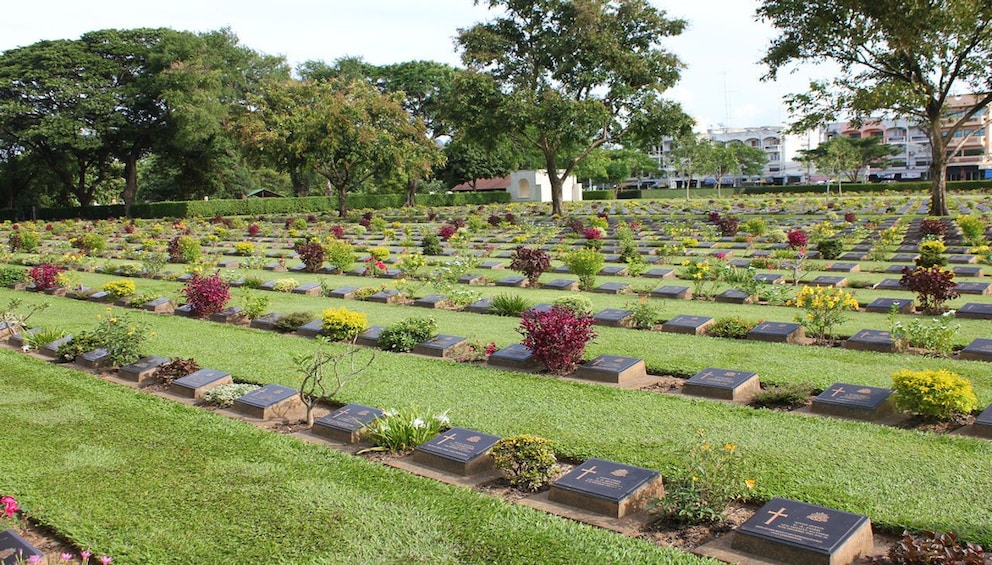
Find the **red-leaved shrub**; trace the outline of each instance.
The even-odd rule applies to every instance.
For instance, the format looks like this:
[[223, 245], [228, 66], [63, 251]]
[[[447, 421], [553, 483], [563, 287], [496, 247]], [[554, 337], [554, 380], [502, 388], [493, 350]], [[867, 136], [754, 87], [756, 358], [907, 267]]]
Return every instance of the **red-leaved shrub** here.
[[29, 275], [37, 290], [42, 291], [52, 288], [56, 285], [56, 277], [65, 270], [55, 265], [45, 263], [36, 266], [29, 270]]
[[524, 336], [523, 345], [528, 348], [536, 359], [545, 365], [552, 374], [563, 375], [571, 371], [581, 360], [587, 343], [597, 336], [593, 328], [593, 318], [587, 314], [577, 314], [575, 310], [561, 305], [555, 305], [550, 310], [544, 311], [527, 310], [523, 313], [519, 331]]
[[313, 273], [318, 271], [323, 265], [326, 256], [326, 252], [324, 248], [319, 242], [312, 240], [300, 240], [295, 243], [295, 250], [304, 265], [305, 271]]
[[954, 281], [954, 273], [937, 266], [927, 268], [921, 267], [912, 268], [904, 267], [900, 283], [909, 290], [916, 293], [921, 308], [924, 312], [932, 314], [942, 312], [944, 303], [960, 296]]
[[447, 241], [456, 233], [458, 228], [452, 224], [445, 224], [440, 227], [438, 231], [438, 235], [442, 241]]
[[808, 235], [800, 229], [795, 229], [788, 232], [787, 235], [788, 244], [790, 249], [798, 249], [806, 247], [808, 244]]
[[551, 264], [551, 256], [545, 250], [518, 246], [514, 250], [510, 266], [511, 269], [520, 272], [527, 277], [529, 286], [537, 286], [540, 276], [550, 268]]
[[945, 235], [947, 231], [947, 227], [940, 219], [924, 219], [921, 223], [920, 230], [922, 235], [929, 236], [935, 236], [939, 237]]
[[229, 285], [216, 273], [213, 275], [204, 277], [197, 274], [185, 284], [181, 291], [186, 298], [187, 303], [191, 308], [193, 315], [197, 317], [205, 317], [223, 310], [230, 299]]

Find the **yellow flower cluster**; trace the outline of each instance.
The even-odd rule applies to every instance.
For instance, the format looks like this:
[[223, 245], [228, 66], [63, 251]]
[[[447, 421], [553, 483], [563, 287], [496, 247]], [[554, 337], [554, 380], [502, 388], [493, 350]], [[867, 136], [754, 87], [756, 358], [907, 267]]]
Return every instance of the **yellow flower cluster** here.
[[847, 310], [853, 310], [859, 308], [859, 304], [852, 294], [835, 287], [803, 286], [790, 304], [808, 310], [824, 311]]
[[938, 240], [930, 240], [920, 243], [920, 249], [921, 253], [926, 254], [928, 253], [933, 254], [939, 254], [943, 253], [946, 249], [945, 245], [942, 241]]

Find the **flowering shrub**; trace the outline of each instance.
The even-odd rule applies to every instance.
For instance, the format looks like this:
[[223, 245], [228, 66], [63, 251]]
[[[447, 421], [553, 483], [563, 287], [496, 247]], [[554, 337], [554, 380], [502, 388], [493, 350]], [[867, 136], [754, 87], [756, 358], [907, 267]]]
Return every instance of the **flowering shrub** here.
[[845, 320], [845, 311], [855, 310], [860, 306], [851, 293], [835, 287], [809, 286], [804, 285], [793, 299], [788, 303], [802, 309], [804, 313], [796, 317], [796, 321], [802, 324], [804, 328], [818, 340], [823, 340], [831, 336], [833, 327]]
[[329, 340], [336, 341], [350, 340], [366, 329], [368, 324], [368, 320], [365, 313], [351, 311], [344, 307], [339, 308], [330, 308], [324, 311], [322, 315], [322, 323], [323, 333]]
[[787, 242], [790, 249], [799, 249], [804, 248], [808, 245], [809, 239], [808, 235], [803, 231], [799, 229], [795, 229], [787, 232]]
[[686, 459], [686, 468], [681, 470], [670, 480], [666, 480], [665, 497], [654, 499], [649, 506], [650, 510], [673, 522], [687, 524], [713, 523], [721, 520], [730, 503], [736, 500], [748, 500], [756, 482], [748, 478], [742, 463], [742, 458], [735, 444], [727, 442], [721, 448], [707, 441], [703, 432], [699, 432], [701, 444], [691, 451]]
[[719, 228], [722, 236], [727, 237], [736, 236], [739, 230], [740, 220], [737, 218], [730, 216], [723, 216], [716, 222]]
[[197, 317], [205, 317], [223, 310], [230, 299], [229, 285], [217, 274], [205, 277], [196, 274], [188, 281], [180, 291], [185, 297], [192, 310], [193, 315]]
[[6, 518], [12, 518], [20, 509], [17, 502], [15, 498], [10, 496], [4, 496], [0, 498], [0, 502], [3, 506], [3, 513]]
[[299, 282], [295, 279], [291, 278], [283, 278], [275, 281], [275, 283], [272, 288], [273, 291], [278, 292], [289, 293], [299, 286]]
[[570, 272], [579, 277], [579, 285], [581, 290], [592, 290], [595, 286], [595, 277], [603, 267], [605, 261], [604, 257], [597, 249], [591, 248], [577, 249], [568, 253], [563, 257], [563, 261], [568, 267]]
[[540, 276], [550, 268], [551, 264], [551, 256], [545, 250], [521, 246], [517, 246], [514, 250], [511, 260], [510, 269], [521, 272], [527, 279], [528, 285], [533, 287], [538, 285]]
[[237, 255], [242, 256], [251, 256], [255, 250], [255, 245], [251, 242], [236, 242], [235, 245], [235, 251]]
[[712, 295], [716, 285], [722, 278], [728, 268], [727, 263], [720, 261], [712, 263], [707, 259], [699, 261], [685, 261], [683, 264], [684, 268], [679, 272], [679, 278], [692, 282], [693, 286], [693, 292], [695, 296], [707, 298]]
[[892, 374], [893, 384], [893, 395], [897, 408], [921, 415], [941, 419], [949, 419], [955, 414], [968, 414], [978, 408], [978, 402], [970, 382], [956, 374], [944, 369], [936, 370], [913, 371], [903, 369]]
[[136, 286], [134, 282], [130, 280], [123, 279], [119, 280], [113, 280], [105, 283], [101, 286], [101, 290], [107, 292], [109, 296], [115, 299], [119, 299], [133, 295], [136, 291]]
[[326, 253], [323, 246], [313, 238], [308, 240], [300, 240], [295, 243], [295, 250], [305, 267], [305, 271], [313, 273], [318, 271], [322, 267], [326, 257]]
[[390, 255], [389, 249], [385, 247], [379, 246], [378, 247], [374, 247], [368, 250], [369, 255], [373, 258], [379, 261], [385, 261], [389, 259]]
[[126, 313], [117, 315], [108, 307], [106, 316], [98, 315], [99, 322], [92, 334], [101, 348], [106, 350], [111, 364], [115, 366], [123, 366], [137, 361], [141, 356], [141, 348], [146, 340], [153, 335], [145, 324], [131, 320]]
[[552, 442], [546, 439], [529, 435], [519, 435], [500, 439], [494, 445], [491, 452], [495, 468], [503, 471], [512, 486], [531, 491], [535, 491], [550, 482], [553, 477], [557, 461]]
[[75, 238], [71, 238], [70, 241], [74, 247], [78, 249], [84, 254], [97, 254], [103, 251], [106, 246], [106, 240], [103, 235], [96, 233], [86, 233]]
[[945, 302], [956, 298], [961, 295], [956, 289], [953, 272], [937, 266], [927, 268], [919, 267], [914, 269], [904, 268], [899, 283], [909, 290], [916, 293], [918, 302], [922, 310], [927, 313], [939, 313], [943, 310]]
[[12, 231], [8, 239], [8, 245], [11, 252], [19, 252], [32, 253], [36, 250], [40, 242], [40, 236], [35, 232], [28, 230], [20, 230], [16, 231]]
[[334, 225], [329, 228], [329, 234], [334, 238], [339, 240], [344, 238], [344, 228], [339, 225]]
[[932, 218], [928, 218], [923, 220], [922, 221], [920, 227], [921, 234], [925, 236], [938, 237], [943, 237], [947, 231], [947, 227], [940, 219]]
[[956, 222], [960, 229], [964, 238], [969, 244], [974, 246], [981, 245], [985, 240], [985, 235], [986, 225], [981, 219], [974, 216], [966, 215], [957, 217]]
[[950, 325], [953, 318], [953, 311], [947, 312], [942, 315], [927, 322], [917, 319], [912, 319], [906, 326], [894, 318], [897, 308], [893, 307], [890, 317], [890, 334], [900, 351], [910, 346], [921, 349], [928, 355], [935, 356], [949, 356], [953, 352], [954, 338], [960, 328], [960, 324]]
[[336, 239], [328, 242], [325, 247], [325, 260], [331, 265], [335, 267], [342, 273], [350, 270], [355, 261], [355, 254], [353, 246], [348, 242], [340, 239]]
[[53, 264], [44, 263], [34, 267], [29, 270], [28, 274], [34, 284], [36, 289], [42, 291], [55, 287], [57, 276], [65, 270]]
[[376, 277], [385, 273], [388, 269], [385, 263], [373, 257], [369, 257], [365, 262], [365, 265], [363, 275], [370, 277]]
[[523, 343], [533, 354], [535, 358], [546, 366], [552, 374], [563, 375], [571, 371], [581, 360], [587, 343], [597, 336], [593, 328], [593, 318], [588, 315], [579, 315], [567, 307], [554, 305], [549, 311], [540, 311], [528, 310], [523, 313], [521, 323], [518, 331], [524, 336]]
[[248, 225], [247, 232], [250, 237], [254, 237], [258, 236], [261, 230], [259, 226], [255, 223]]
[[450, 419], [443, 412], [432, 416], [426, 414], [415, 409], [409, 409], [400, 411], [389, 409], [369, 424], [364, 432], [367, 439], [376, 446], [373, 451], [407, 452], [426, 442], [450, 426]]
[[583, 235], [586, 241], [585, 242], [586, 247], [593, 249], [598, 249], [602, 247], [603, 241], [602, 241], [605, 236], [603, 228], [591, 227], [584, 230]]

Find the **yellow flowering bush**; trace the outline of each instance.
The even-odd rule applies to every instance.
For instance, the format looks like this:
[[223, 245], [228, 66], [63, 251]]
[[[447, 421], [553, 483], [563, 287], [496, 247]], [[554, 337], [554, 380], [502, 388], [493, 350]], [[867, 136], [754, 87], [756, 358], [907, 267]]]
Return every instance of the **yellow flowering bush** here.
[[846, 319], [844, 312], [859, 309], [859, 304], [852, 294], [836, 287], [818, 286], [810, 286], [804, 285], [797, 294], [788, 304], [802, 309], [804, 313], [797, 316], [796, 320], [816, 339], [822, 340], [832, 336], [833, 327]]
[[255, 245], [251, 242], [236, 242], [235, 245], [235, 251], [237, 255], [242, 256], [249, 256], [253, 254], [255, 250]]
[[323, 334], [331, 340], [336, 341], [350, 340], [366, 329], [368, 324], [366, 313], [351, 311], [344, 307], [339, 308], [329, 308], [322, 313], [322, 320]]
[[978, 409], [978, 402], [970, 382], [957, 374], [944, 369], [916, 371], [904, 369], [892, 374], [893, 386], [893, 397], [898, 408], [925, 416], [941, 419], [949, 419], [955, 414], [966, 414]]
[[136, 291], [136, 286], [134, 282], [129, 280], [113, 280], [107, 282], [102, 285], [101, 289], [109, 294], [113, 299], [117, 299], [133, 295]]

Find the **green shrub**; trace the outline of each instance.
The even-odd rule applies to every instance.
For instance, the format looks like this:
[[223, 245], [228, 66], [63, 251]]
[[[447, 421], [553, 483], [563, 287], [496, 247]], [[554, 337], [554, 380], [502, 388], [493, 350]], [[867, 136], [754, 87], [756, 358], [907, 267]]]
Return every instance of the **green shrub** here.
[[134, 294], [136, 290], [136, 286], [133, 281], [121, 279], [122, 280], [114, 280], [104, 283], [101, 287], [102, 290], [106, 292], [114, 299], [124, 298]]
[[707, 332], [708, 336], [733, 339], [745, 339], [749, 331], [760, 323], [746, 320], [740, 317], [723, 317], [715, 320], [713, 324]]
[[354, 339], [360, 333], [366, 329], [368, 324], [366, 313], [351, 311], [344, 307], [339, 308], [330, 308], [324, 311], [322, 315], [322, 320], [323, 334], [329, 339], [333, 341], [341, 341]]
[[292, 278], [284, 278], [282, 279], [278, 279], [272, 287], [273, 291], [280, 292], [289, 293], [299, 286], [299, 282]]
[[530, 491], [535, 491], [550, 482], [553, 477], [557, 462], [552, 442], [546, 439], [529, 435], [519, 435], [500, 439], [493, 447], [491, 453], [495, 467], [505, 473], [512, 486]]
[[761, 236], [767, 231], [767, 224], [765, 220], [759, 217], [760, 218], [753, 218], [745, 221], [741, 227], [741, 230], [753, 236]]
[[495, 315], [513, 317], [518, 316], [524, 311], [531, 307], [532, 303], [522, 296], [513, 294], [501, 293], [492, 297], [489, 312]]
[[901, 370], [893, 374], [893, 397], [898, 408], [917, 414], [939, 419], [949, 419], [955, 414], [968, 414], [978, 408], [978, 403], [970, 382], [956, 374], [944, 369], [919, 371]]
[[592, 314], [592, 302], [590, 298], [580, 294], [565, 296], [557, 298], [553, 301], [553, 305], [561, 306], [573, 311], [576, 315], [583, 316], [588, 316]]
[[819, 251], [821, 258], [827, 260], [833, 260], [838, 258], [843, 252], [843, 242], [838, 239], [824, 239], [817, 243], [816, 249]]
[[280, 332], [287, 333], [293, 332], [313, 320], [313, 316], [309, 313], [305, 312], [293, 312], [293, 313], [280, 317], [275, 324], [275, 329]]
[[335, 267], [342, 273], [351, 269], [355, 260], [355, 252], [353, 246], [346, 241], [338, 239], [332, 239], [324, 244], [325, 254], [325, 260], [331, 265]]
[[380, 333], [378, 344], [382, 349], [400, 352], [409, 352], [418, 344], [429, 340], [437, 334], [437, 323], [435, 319], [430, 317], [410, 317], [394, 323], [384, 328]]
[[0, 266], [0, 286], [5, 287], [12, 287], [17, 284], [25, 281], [27, 277], [27, 273], [23, 268], [12, 266]]
[[421, 245], [423, 254], [429, 256], [437, 256], [443, 254], [443, 249], [440, 244], [440, 237], [433, 233], [425, 233], [422, 238]]
[[757, 408], [767, 408], [771, 409], [778, 408], [789, 410], [808, 405], [811, 397], [816, 393], [816, 386], [811, 383], [804, 383], [786, 382], [781, 384], [775, 385], [761, 391], [752, 398], [750, 405]]
[[204, 392], [201, 397], [204, 403], [214, 406], [224, 408], [232, 406], [237, 399], [262, 387], [258, 385], [245, 383], [235, 383], [219, 385]]
[[595, 286], [596, 276], [603, 267], [604, 263], [604, 257], [598, 250], [586, 248], [571, 251], [564, 256], [563, 261], [568, 267], [570, 272], [579, 277], [579, 285], [582, 290], [591, 291]]
[[625, 308], [631, 312], [630, 320], [631, 318], [632, 327], [639, 329], [652, 329], [660, 318], [660, 309], [650, 300], [646, 297], [641, 297], [637, 302], [631, 303], [629, 302], [625, 304]]
[[975, 246], [983, 243], [985, 239], [985, 223], [979, 218], [967, 215], [957, 217], [956, 222], [961, 230], [965, 240], [971, 245]]
[[270, 303], [270, 298], [264, 294], [253, 292], [247, 288], [242, 296], [244, 313], [249, 320], [253, 320], [264, 314]]
[[235, 251], [237, 255], [242, 256], [251, 256], [255, 250], [255, 245], [251, 242], [236, 242], [235, 245]]

